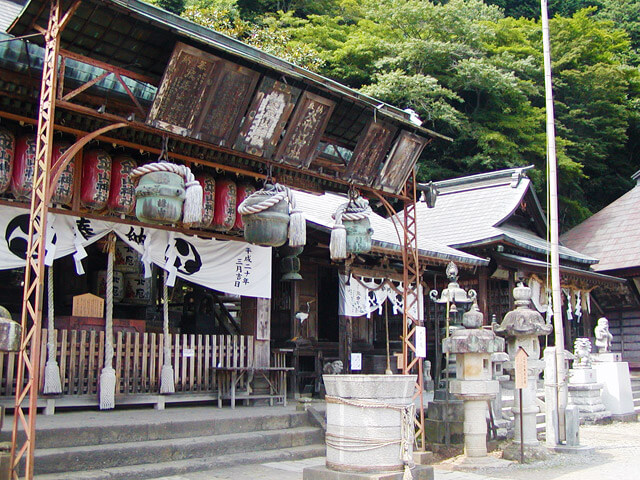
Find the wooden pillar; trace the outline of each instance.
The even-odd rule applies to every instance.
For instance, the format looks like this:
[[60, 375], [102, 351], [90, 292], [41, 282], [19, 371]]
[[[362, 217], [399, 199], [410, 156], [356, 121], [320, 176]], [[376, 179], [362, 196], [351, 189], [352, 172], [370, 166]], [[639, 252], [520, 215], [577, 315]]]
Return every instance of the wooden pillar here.
[[271, 319], [271, 299], [247, 297], [242, 297], [241, 304], [241, 330], [244, 335], [252, 335], [254, 338], [254, 367], [270, 367], [270, 341]]
[[489, 325], [491, 322], [491, 318], [489, 317], [488, 298], [489, 294], [488, 289], [488, 273], [486, 267], [482, 267], [479, 272], [478, 300], [478, 306], [480, 310], [483, 315], [484, 321], [484, 325]]
[[516, 285], [515, 284], [514, 273], [516, 273], [512, 270], [508, 270], [509, 274], [508, 283], [508, 289], [509, 307], [509, 311], [511, 311], [515, 309], [515, 301], [513, 295], [513, 291]]
[[351, 373], [350, 365], [350, 361], [352, 350], [352, 317], [345, 316], [341, 315], [339, 318], [339, 357], [343, 364], [343, 373]]

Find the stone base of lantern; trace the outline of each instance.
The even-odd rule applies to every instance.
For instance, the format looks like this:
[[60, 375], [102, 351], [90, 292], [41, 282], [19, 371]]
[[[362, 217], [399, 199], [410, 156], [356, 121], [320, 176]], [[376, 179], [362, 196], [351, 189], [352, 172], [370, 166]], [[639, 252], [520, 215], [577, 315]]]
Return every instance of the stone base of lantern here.
[[[393, 472], [371, 473], [343, 472], [331, 470], [324, 466], [316, 466], [303, 469], [303, 480], [403, 480], [404, 471]], [[434, 480], [434, 472], [432, 466], [422, 465], [417, 465], [411, 469], [413, 480]]]
[[[530, 463], [544, 460], [548, 458], [548, 449], [541, 445], [525, 445], [523, 449], [524, 463]], [[520, 462], [521, 454], [520, 443], [512, 442], [503, 449], [503, 459]]]

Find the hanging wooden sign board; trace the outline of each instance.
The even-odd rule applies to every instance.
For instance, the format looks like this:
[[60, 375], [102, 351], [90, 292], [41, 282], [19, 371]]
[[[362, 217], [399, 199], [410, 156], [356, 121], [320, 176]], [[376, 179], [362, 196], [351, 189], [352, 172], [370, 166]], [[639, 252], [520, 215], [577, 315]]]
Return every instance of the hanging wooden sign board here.
[[379, 175], [381, 163], [388, 152], [392, 141], [397, 131], [396, 127], [389, 124], [371, 119], [366, 129], [366, 133], [360, 137], [355, 149], [352, 157], [349, 162], [345, 176], [352, 181], [369, 185], [373, 184]]
[[391, 193], [399, 193], [405, 184], [408, 177], [414, 167], [428, 140], [425, 138], [406, 131], [402, 131], [392, 148], [385, 162], [379, 175], [376, 176], [375, 187]]

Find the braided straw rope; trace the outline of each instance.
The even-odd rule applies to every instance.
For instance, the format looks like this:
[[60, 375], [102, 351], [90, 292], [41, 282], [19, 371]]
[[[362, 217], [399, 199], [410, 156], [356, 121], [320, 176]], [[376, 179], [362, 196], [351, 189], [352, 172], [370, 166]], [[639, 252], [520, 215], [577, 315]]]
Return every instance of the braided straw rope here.
[[145, 164], [131, 171], [130, 175], [133, 180], [148, 173], [164, 171], [177, 174], [183, 177], [185, 181], [185, 187], [194, 186], [199, 183], [189, 168], [183, 165], [179, 165], [167, 162], [157, 162], [155, 163]]
[[[292, 191], [287, 187], [279, 184], [275, 184], [255, 192], [241, 203], [238, 207], [238, 212], [242, 215], [248, 215], [257, 214], [266, 210], [286, 199], [289, 205], [289, 211], [290, 219], [288, 229], [289, 246], [294, 247], [306, 245], [306, 221], [302, 211], [297, 208], [295, 198]], [[249, 205], [248, 202], [250, 198], [253, 202], [258, 197], [266, 197], [255, 204]]]
[[356, 400], [326, 395], [325, 399], [327, 403], [346, 405], [361, 408], [367, 408], [388, 409], [401, 412], [401, 439], [395, 439], [358, 438], [329, 433], [326, 434], [326, 445], [340, 451], [355, 452], [360, 452], [372, 450], [396, 444], [400, 444], [400, 458], [403, 462], [405, 466], [403, 476], [403, 480], [412, 480], [410, 468], [414, 466], [411, 450], [414, 437], [414, 431], [415, 405], [411, 403], [407, 405], [400, 405], [361, 399]]
[[189, 167], [166, 162], [156, 162], [143, 165], [131, 171], [130, 175], [132, 180], [137, 183], [138, 178], [146, 174], [156, 172], [167, 172], [176, 174], [181, 176], [184, 180], [186, 192], [186, 197], [183, 206], [183, 223], [188, 224], [199, 223], [202, 219], [203, 192], [201, 186]]
[[279, 203], [281, 201], [288, 197], [287, 192], [281, 191], [274, 195], [271, 195], [268, 191], [260, 190], [252, 195], [267, 197], [259, 203], [252, 205], [247, 205], [247, 198], [242, 202], [238, 208], [238, 212], [242, 215], [254, 214], [259, 213], [268, 209]]

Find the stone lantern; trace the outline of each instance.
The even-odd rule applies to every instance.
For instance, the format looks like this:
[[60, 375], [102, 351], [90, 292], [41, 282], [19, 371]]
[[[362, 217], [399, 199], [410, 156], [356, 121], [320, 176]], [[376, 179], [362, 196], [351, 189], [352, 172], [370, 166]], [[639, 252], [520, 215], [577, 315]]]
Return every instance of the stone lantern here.
[[443, 340], [443, 352], [456, 353], [456, 379], [450, 381], [450, 392], [464, 402], [464, 451], [466, 459], [461, 460], [461, 464], [470, 466], [484, 463], [487, 452], [486, 438], [487, 432], [486, 419], [487, 415], [488, 401], [498, 393], [498, 381], [492, 379], [492, 369], [491, 358], [492, 354], [504, 350], [504, 339], [497, 337], [492, 330], [482, 329], [483, 317], [475, 302], [470, 310], [462, 316], [464, 329], [455, 330], [450, 337]]
[[[433, 401], [428, 403], [427, 416], [425, 420], [425, 433], [433, 448], [437, 449], [442, 445], [461, 444], [463, 440], [463, 405], [459, 399], [451, 398], [449, 390], [449, 379], [455, 377], [455, 368], [456, 356], [451, 352], [446, 352], [446, 365], [442, 369], [439, 358], [436, 363], [435, 378], [435, 389]], [[453, 331], [462, 328], [455, 320], [458, 312], [457, 306], [467, 306], [476, 299], [476, 292], [471, 289], [467, 292], [458, 284], [458, 267], [451, 261], [446, 268], [446, 274], [449, 280], [448, 286], [440, 294], [435, 290], [430, 291], [430, 297], [433, 302], [445, 306], [446, 310], [444, 336], [448, 338]], [[440, 328], [436, 326], [436, 335], [440, 335]], [[436, 343], [440, 344], [438, 337], [436, 336]], [[445, 378], [440, 378], [443, 372]]]
[[545, 458], [546, 450], [541, 447], [537, 437], [536, 415], [541, 411], [537, 402], [536, 391], [539, 374], [544, 368], [544, 361], [540, 360], [540, 349], [539, 336], [551, 333], [553, 327], [545, 322], [541, 314], [530, 307], [532, 293], [530, 288], [521, 283], [513, 291], [516, 308], [506, 314], [501, 324], [493, 324], [494, 331], [500, 335], [506, 337], [509, 362], [504, 363], [506, 368], [511, 373], [514, 369], [515, 355], [521, 346], [528, 355], [527, 386], [523, 391], [521, 406], [518, 394], [514, 396], [514, 406], [512, 410], [514, 414], [515, 431], [514, 440], [503, 452], [503, 459], [520, 459], [520, 416], [522, 416], [522, 439], [526, 458]]

